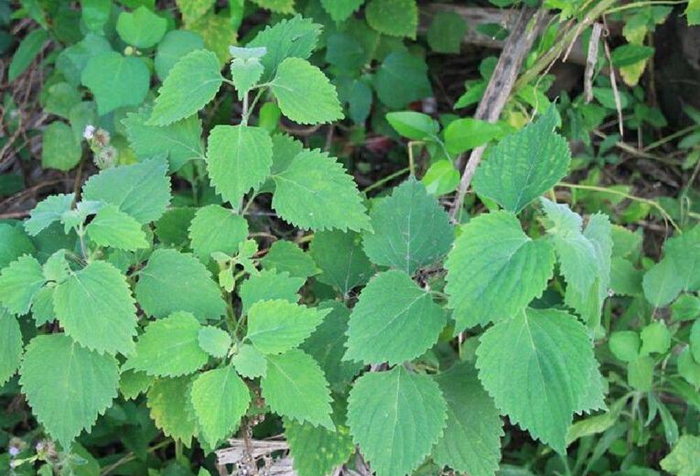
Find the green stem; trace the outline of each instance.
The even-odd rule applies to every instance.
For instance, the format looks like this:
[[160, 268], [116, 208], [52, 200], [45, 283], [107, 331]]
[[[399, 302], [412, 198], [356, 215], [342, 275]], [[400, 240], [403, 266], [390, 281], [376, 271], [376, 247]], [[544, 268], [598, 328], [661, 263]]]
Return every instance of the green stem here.
[[406, 173], [411, 171], [411, 167], [406, 167], [398, 171], [393, 173], [374, 183], [361, 191], [364, 193], [367, 193], [378, 188], [382, 186], [386, 183]]
[[666, 1], [643, 1], [635, 3], [626, 4], [618, 7], [609, 9], [605, 11], [605, 14], [610, 14], [617, 13], [622, 11], [636, 8], [640, 8], [648, 6], [671, 6], [681, 4], [685, 4], [689, 2], [686, 0], [668, 0]]

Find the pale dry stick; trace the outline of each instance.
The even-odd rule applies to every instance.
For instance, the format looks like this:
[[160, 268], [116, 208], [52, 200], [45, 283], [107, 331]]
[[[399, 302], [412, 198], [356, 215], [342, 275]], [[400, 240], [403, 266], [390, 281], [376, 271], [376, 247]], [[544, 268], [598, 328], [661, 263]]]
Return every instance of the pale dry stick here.
[[603, 31], [603, 26], [600, 22], [593, 25], [588, 48], [588, 53], [584, 76], [584, 82], [585, 100], [587, 104], [593, 100], [593, 79], [598, 58], [599, 44], [601, 35]]
[[623, 117], [622, 112], [622, 108], [620, 96], [617, 84], [616, 76], [614, 66], [612, 60], [610, 49], [608, 45], [607, 41], [604, 40], [604, 49], [606, 57], [610, 66], [610, 79], [618, 117], [618, 125], [621, 138], [624, 138]]
[[[478, 105], [474, 118], [494, 123], [498, 120], [509, 98], [523, 62], [533, 43], [546, 19], [546, 11], [524, 6], [519, 14], [489, 82], [483, 97]], [[472, 151], [462, 174], [456, 198], [450, 210], [451, 220], [456, 221], [463, 204], [465, 196], [477, 167], [482, 159], [486, 146], [481, 146]]]

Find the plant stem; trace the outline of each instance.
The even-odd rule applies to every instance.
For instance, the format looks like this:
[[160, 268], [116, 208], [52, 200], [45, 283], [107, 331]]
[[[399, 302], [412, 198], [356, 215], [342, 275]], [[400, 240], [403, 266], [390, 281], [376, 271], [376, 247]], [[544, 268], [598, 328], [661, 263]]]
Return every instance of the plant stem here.
[[412, 169], [410, 167], [406, 167], [383, 178], [362, 190], [362, 193], [367, 193], [375, 189], [382, 187], [386, 183], [408, 172]]

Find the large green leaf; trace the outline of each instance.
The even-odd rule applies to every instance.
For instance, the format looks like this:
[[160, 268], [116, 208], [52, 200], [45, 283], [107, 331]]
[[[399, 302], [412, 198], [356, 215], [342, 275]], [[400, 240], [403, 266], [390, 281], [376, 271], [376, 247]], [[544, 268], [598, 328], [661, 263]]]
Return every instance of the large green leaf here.
[[98, 416], [106, 410], [117, 395], [119, 376], [118, 364], [114, 357], [85, 349], [64, 334], [39, 335], [29, 343], [20, 371], [22, 389], [35, 416], [51, 436], [67, 449], [82, 430], [91, 428]]
[[0, 386], [2, 386], [12, 377], [19, 366], [22, 358], [23, 346], [23, 342], [21, 330], [17, 319], [6, 310], [0, 308]]
[[310, 19], [305, 19], [298, 15], [288, 19], [284, 19], [258, 33], [256, 37], [245, 46], [250, 47], [265, 47], [268, 52], [260, 59], [265, 68], [263, 79], [270, 79], [274, 76], [278, 66], [284, 59], [292, 57], [305, 59], [309, 57], [315, 48], [321, 32], [321, 25], [315, 23]]
[[345, 359], [359, 361], [369, 364], [387, 362], [392, 365], [415, 359], [435, 344], [439, 335], [446, 323], [447, 317], [442, 308], [433, 301], [431, 295], [416, 285], [404, 271], [393, 270], [379, 274], [369, 282], [360, 295], [358, 302], [353, 309], [349, 324], [347, 348]]
[[149, 375], [163, 377], [174, 377], [189, 374], [198, 370], [208, 362], [208, 354], [199, 347], [199, 333], [201, 326], [199, 322], [192, 314], [185, 312], [176, 312], [171, 315], [148, 325], [136, 344], [135, 353], [130, 356], [124, 368], [144, 372]]
[[192, 160], [204, 158], [204, 152], [201, 141], [202, 126], [200, 121], [195, 115], [162, 127], [148, 125], [147, 121], [151, 114], [150, 108], [144, 107], [137, 112], [129, 113], [122, 122], [126, 129], [127, 137], [137, 157], [143, 160], [162, 155], [167, 156], [171, 171], [178, 171], [183, 165]]
[[189, 254], [184, 254], [172, 249], [159, 249], [152, 254], [145, 268], [140, 271], [138, 283], [135, 288], [135, 292], [138, 302], [146, 313], [157, 318], [165, 317], [173, 312], [182, 311], [190, 312], [199, 320], [215, 319], [225, 314], [226, 307], [217, 284], [212, 279], [210, 273], [201, 262]]
[[332, 410], [330, 406], [331, 397], [327, 382], [318, 364], [314, 359], [300, 350], [294, 349], [280, 355], [267, 355], [267, 369], [266, 374], [261, 381], [262, 394], [266, 402], [274, 412], [300, 422], [307, 422], [315, 426], [320, 425], [332, 430], [334, 425], [330, 417]]
[[142, 5], [131, 12], [122, 11], [117, 18], [116, 30], [122, 40], [126, 43], [141, 49], [145, 49], [153, 47], [162, 39], [166, 32], [167, 28], [167, 20], [157, 15], [145, 6]]
[[[154, 67], [158, 77], [161, 81], [165, 80], [173, 66], [184, 56], [193, 51], [204, 49], [204, 42], [201, 36], [195, 32], [184, 30], [174, 30], [168, 32], [159, 44], [158, 44], [154, 61]], [[187, 4], [193, 4], [198, 3], [193, 1], [186, 1]]]
[[24, 254], [32, 254], [36, 251], [35, 247], [21, 226], [13, 226], [7, 223], [0, 223], [0, 270]]
[[150, 410], [150, 414], [157, 427], [163, 430], [164, 434], [182, 442], [189, 447], [192, 439], [196, 432], [196, 421], [191, 409], [189, 394], [194, 376], [183, 376], [175, 378], [163, 378], [155, 380], [150, 387], [147, 394], [147, 405]]
[[172, 68], [160, 89], [148, 124], [156, 126], [165, 126], [195, 114], [215, 97], [224, 79], [220, 72], [220, 63], [215, 53], [207, 50], [197, 50], [189, 53], [180, 59]]
[[592, 346], [586, 327], [569, 314], [561, 311], [528, 309], [519, 313], [511, 319], [499, 323], [482, 334], [477, 352], [477, 365], [480, 379], [501, 412], [509, 416], [510, 420], [561, 454], [565, 454], [567, 430], [573, 419], [574, 412], [579, 411], [591, 382], [591, 378], [597, 370], [597, 363], [594, 358]]
[[433, 93], [428, 76], [428, 67], [424, 60], [405, 51], [397, 51], [389, 54], [383, 61], [373, 79], [374, 87], [381, 102], [390, 108], [395, 109], [404, 108], [414, 101], [428, 97]]
[[243, 306], [243, 313], [247, 314], [253, 304], [259, 301], [270, 300], [284, 300], [295, 304], [299, 299], [298, 291], [304, 285], [305, 279], [298, 277], [293, 277], [287, 272], [278, 272], [273, 269], [271, 270], [263, 270], [257, 275], [252, 275], [242, 283], [239, 289], [239, 293]]
[[150, 75], [148, 68], [143, 60], [134, 56], [124, 56], [116, 52], [111, 51], [100, 54], [89, 59], [81, 76], [82, 84], [91, 90], [97, 103], [98, 112], [101, 116], [122, 107], [140, 105], [145, 99], [149, 89]]
[[271, 83], [270, 87], [278, 102], [279, 108], [286, 117], [300, 124], [308, 124], [329, 123], [343, 118], [343, 112], [334, 87], [322, 71], [305, 60], [300, 58], [287, 58], [279, 66], [275, 77]]
[[23, 315], [28, 313], [34, 298], [39, 291], [44, 285], [46, 281], [40, 264], [35, 258], [30, 255], [24, 255], [19, 258], [3, 269], [0, 275], [0, 309], [3, 307], [12, 313], [18, 315]]
[[700, 475], [700, 469], [698, 462], [700, 459], [700, 437], [688, 434], [680, 437], [670, 454], [660, 461], [661, 468], [677, 476], [696, 476]]
[[220, 441], [232, 434], [245, 414], [251, 401], [250, 392], [246, 385], [237, 374], [232, 365], [208, 371], [201, 374], [194, 380], [190, 395], [191, 404], [195, 414], [201, 434], [210, 445], [214, 446]]
[[41, 155], [42, 167], [56, 169], [62, 171], [68, 171], [77, 165], [80, 161], [82, 157], [82, 145], [76, 140], [73, 132], [70, 126], [63, 122], [59, 121], [54, 121], [44, 130], [42, 138], [42, 151]]
[[522, 230], [518, 221], [511, 213], [503, 211], [479, 216], [473, 219], [465, 226], [446, 262], [445, 266], [448, 271], [446, 291], [449, 296], [449, 307], [454, 309], [454, 317], [459, 329], [509, 318], [528, 305], [531, 300], [542, 294], [553, 271], [554, 255], [551, 245], [544, 239], [532, 240]]
[[248, 326], [247, 339], [260, 351], [265, 354], [278, 354], [286, 352], [302, 343], [313, 332], [331, 310], [320, 310], [316, 308], [309, 308], [283, 300], [273, 300], [271, 301], [260, 301], [252, 305], [248, 313]]
[[315, 233], [314, 238], [310, 246], [310, 253], [322, 273], [316, 277], [317, 281], [336, 287], [345, 297], [355, 287], [367, 282], [372, 273], [372, 266], [360, 245], [360, 234], [352, 232], [343, 232], [336, 230]]
[[555, 107], [551, 106], [537, 121], [517, 132], [507, 136], [487, 152], [487, 156], [475, 174], [473, 184], [475, 191], [480, 195], [494, 200], [507, 210], [517, 213], [534, 200], [550, 189], [563, 177], [567, 174], [571, 157], [567, 142], [563, 137], [554, 132], [559, 120]]
[[348, 399], [348, 422], [355, 442], [378, 476], [398, 476], [412, 473], [423, 461], [442, 433], [447, 420], [447, 405], [437, 384], [429, 376], [411, 373], [402, 366], [398, 366], [390, 371], [378, 373], [367, 373], [355, 382]]
[[415, 0], [369, 0], [365, 13], [368, 24], [374, 29], [383, 34], [389, 36], [408, 37], [415, 40], [418, 24], [418, 8]]
[[370, 214], [371, 224], [374, 232], [363, 232], [364, 249], [371, 261], [378, 265], [394, 267], [412, 275], [419, 268], [432, 264], [449, 251], [453, 240], [453, 228], [449, 221], [449, 216], [433, 197], [428, 195], [424, 185], [413, 177], [394, 190], [391, 196], [382, 200], [373, 207]]
[[272, 206], [283, 219], [301, 228], [313, 229], [317, 231], [334, 228], [343, 230], [350, 229], [357, 231], [370, 228], [370, 224], [356, 186], [351, 177], [335, 159], [317, 150], [305, 150], [296, 156], [288, 168], [273, 177], [276, 184], [276, 191], [273, 197]]
[[100, 209], [86, 228], [87, 235], [93, 242], [99, 246], [107, 246], [119, 249], [132, 251], [149, 247], [145, 232], [142, 230], [142, 226], [139, 222], [129, 215], [123, 212], [115, 205], [109, 205]]
[[[57, 286], [54, 293], [54, 308], [56, 316], [68, 335], [85, 347], [101, 352], [130, 354], [134, 348], [133, 338], [136, 334], [136, 307], [125, 277], [116, 267], [104, 261], [92, 261], [83, 269], [70, 273], [69, 277]], [[94, 331], [99, 328], [99, 332]]]
[[206, 158], [210, 181], [220, 195], [235, 207], [239, 207], [242, 198], [250, 189], [259, 187], [268, 176], [272, 165], [272, 141], [267, 131], [261, 128], [243, 125], [233, 126], [218, 125], [210, 132]]
[[664, 246], [665, 259], [670, 260], [673, 264], [683, 282], [683, 289], [690, 291], [696, 291], [700, 290], [700, 225], [696, 225], [695, 227], [686, 231], [682, 234], [675, 236], [667, 241]]
[[361, 7], [365, 0], [321, 0], [321, 4], [335, 22], [342, 22], [349, 18], [351, 15]]
[[277, 240], [270, 248], [266, 255], [261, 261], [262, 266], [264, 270], [275, 270], [280, 273], [288, 272], [292, 277], [306, 278], [315, 275], [319, 272], [313, 259], [308, 253], [303, 251], [298, 245], [291, 241], [285, 240]]
[[344, 410], [340, 408], [334, 408], [333, 418], [336, 428], [334, 432], [324, 427], [316, 427], [308, 423], [300, 423], [284, 418], [285, 436], [290, 447], [290, 453], [293, 459], [293, 465], [298, 476], [315, 476], [332, 474], [334, 468], [344, 463], [354, 453], [354, 445], [347, 426], [345, 425]]
[[483, 388], [472, 365], [463, 362], [456, 364], [448, 371], [439, 375], [436, 379], [444, 395], [447, 405], [447, 427], [432, 452], [434, 460], [441, 465], [471, 476], [492, 476], [497, 470], [501, 455], [500, 438], [503, 434], [501, 419], [492, 399]]
[[222, 252], [233, 256], [238, 252], [239, 246], [248, 236], [248, 225], [246, 220], [240, 215], [235, 214], [232, 210], [224, 208], [218, 205], [208, 205], [197, 210], [189, 229], [189, 235], [193, 252], [204, 262], [208, 262], [213, 252]]
[[156, 220], [162, 216], [170, 201], [170, 181], [166, 174], [168, 169], [168, 163], [161, 159], [153, 159], [131, 165], [112, 168], [103, 171], [87, 180], [83, 188], [83, 200], [101, 201], [116, 205], [124, 212], [143, 224]]

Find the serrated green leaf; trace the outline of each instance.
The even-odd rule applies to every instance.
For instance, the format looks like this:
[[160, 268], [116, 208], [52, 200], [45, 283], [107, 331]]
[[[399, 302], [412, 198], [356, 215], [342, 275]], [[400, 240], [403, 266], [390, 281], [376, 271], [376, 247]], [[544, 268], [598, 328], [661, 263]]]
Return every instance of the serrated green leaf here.
[[381, 33], [390, 36], [407, 37], [415, 40], [418, 24], [418, 8], [415, 0], [369, 0], [365, 12], [367, 23], [374, 29]]
[[554, 254], [551, 245], [543, 239], [532, 240], [523, 232], [517, 219], [509, 212], [502, 211], [479, 216], [471, 220], [463, 229], [446, 261], [445, 266], [448, 271], [446, 291], [449, 296], [448, 306], [453, 309], [458, 328], [462, 329], [513, 317], [544, 291], [547, 283], [553, 272]]
[[436, 382], [426, 375], [413, 374], [400, 365], [390, 371], [378, 373], [367, 373], [355, 382], [348, 399], [348, 422], [355, 442], [378, 476], [398, 476], [412, 473], [423, 461], [442, 434], [446, 424], [447, 406], [442, 394]]
[[552, 187], [567, 174], [571, 158], [571, 154], [565, 139], [554, 131], [559, 119], [555, 108], [551, 106], [540, 118], [519, 131], [505, 137], [487, 152], [487, 156], [474, 176], [473, 186], [477, 194], [495, 201], [507, 210], [517, 213]]
[[35, 258], [30, 255], [24, 255], [19, 258], [3, 269], [0, 276], [0, 309], [4, 306], [8, 311], [16, 315], [23, 315], [28, 313], [34, 298], [37, 293], [44, 285], [46, 281], [44, 277], [41, 265]]
[[164, 434], [182, 442], [187, 446], [191, 446], [191, 439], [196, 433], [196, 424], [194, 416], [191, 414], [189, 397], [193, 376], [183, 376], [175, 378], [164, 378], [155, 380], [149, 389], [147, 395], [147, 405], [150, 410], [150, 414], [157, 427], [163, 430]]
[[239, 424], [250, 404], [251, 399], [249, 389], [236, 373], [231, 365], [225, 367], [208, 371], [201, 374], [193, 381], [190, 398], [201, 434], [210, 445], [214, 446], [233, 432]]
[[198, 335], [198, 343], [201, 349], [210, 355], [216, 358], [224, 358], [227, 354], [232, 344], [232, 340], [229, 333], [221, 329], [211, 326], [207, 326], [200, 329]]
[[117, 361], [113, 356], [100, 354], [83, 348], [64, 334], [38, 335], [29, 343], [20, 371], [20, 383], [35, 416], [49, 434], [65, 448], [69, 447], [82, 430], [90, 428], [101, 414], [109, 407], [116, 396], [119, 379], [119, 373]]
[[330, 403], [332, 401], [328, 384], [318, 364], [312, 357], [297, 349], [293, 349], [283, 354], [266, 356], [267, 362], [267, 369], [266, 374], [261, 381], [262, 394], [266, 402], [274, 412], [300, 422], [307, 422], [315, 426], [319, 425], [332, 430], [334, 425], [330, 417], [332, 411]]
[[343, 112], [335, 89], [322, 71], [305, 60], [300, 58], [287, 58], [279, 66], [275, 77], [270, 84], [270, 88], [277, 100], [280, 109], [284, 115], [293, 121], [302, 124], [315, 124], [332, 122], [343, 118]]
[[124, 368], [144, 372], [150, 375], [160, 377], [175, 377], [190, 374], [197, 371], [207, 363], [209, 355], [199, 346], [199, 333], [201, 326], [199, 322], [192, 314], [185, 312], [176, 312], [167, 317], [151, 323], [147, 326], [145, 331], [137, 341], [134, 354], [129, 357]]
[[406, 273], [397, 269], [379, 274], [373, 278], [360, 294], [359, 300], [353, 309], [349, 323], [347, 349], [344, 359], [359, 361], [369, 364], [387, 362], [391, 365], [400, 364], [418, 357], [435, 344], [447, 321], [447, 317], [441, 307], [434, 303], [430, 294], [417, 286]]
[[189, 229], [189, 235], [193, 252], [205, 263], [209, 262], [212, 252], [222, 252], [229, 255], [234, 255], [238, 252], [239, 246], [248, 236], [248, 225], [246, 220], [240, 215], [235, 214], [232, 210], [224, 208], [218, 205], [208, 205], [197, 210]]
[[75, 138], [71, 127], [65, 123], [60, 121], [54, 121], [44, 130], [42, 138], [42, 153], [41, 158], [43, 167], [63, 171], [67, 171], [73, 168], [80, 162], [82, 155], [82, 145]]
[[[174, 30], [167, 33], [157, 47], [156, 54], [154, 60], [154, 67], [158, 77], [162, 82], [166, 79], [170, 71], [180, 58], [193, 51], [204, 49], [204, 42], [201, 36], [195, 32], [183, 30]], [[186, 4], [194, 4], [194, 1], [187, 1]]]
[[282, 218], [298, 227], [321, 231], [325, 229], [357, 230], [370, 229], [370, 224], [356, 186], [351, 177], [335, 159], [317, 150], [305, 150], [296, 156], [288, 168], [273, 177], [276, 184], [276, 191], [273, 197], [272, 205]]
[[231, 63], [230, 67], [232, 79], [237, 92], [238, 99], [242, 101], [247, 93], [258, 83], [264, 71], [264, 67], [259, 58], [254, 57], [252, 58], [235, 58]]
[[169, 208], [155, 224], [155, 235], [162, 244], [172, 247], [179, 248], [189, 243], [188, 230], [196, 212], [197, 208], [187, 207], [180, 208]]
[[452, 11], [441, 11], [436, 13], [432, 20], [427, 33], [428, 44], [433, 51], [438, 53], [457, 54], [461, 51], [461, 44], [464, 36], [467, 31], [467, 24], [464, 19], [459, 13]]
[[21, 226], [12, 226], [6, 223], [0, 223], [0, 270], [24, 254], [32, 254], [36, 251], [35, 247]]
[[319, 309], [327, 309], [331, 311], [308, 339], [300, 347], [315, 359], [321, 367], [333, 391], [343, 392], [352, 379], [362, 368], [364, 364], [343, 360], [347, 339], [347, 334], [350, 311], [342, 304], [336, 301], [325, 301], [319, 304]]
[[[562, 311], [529, 309], [519, 313], [511, 319], [498, 323], [483, 334], [476, 352], [480, 379], [484, 387], [493, 398], [500, 411], [509, 416], [510, 420], [561, 454], [565, 454], [567, 429], [573, 420], [573, 415], [580, 407], [590, 381], [592, 369], [597, 369], [597, 363], [593, 356], [592, 345], [585, 327], [571, 315]], [[530, 399], [527, 395], [539, 395], [537, 400]]]
[[250, 48], [265, 47], [268, 52], [260, 59], [265, 68], [264, 80], [270, 79], [274, 76], [278, 66], [284, 59], [292, 57], [305, 59], [310, 57], [315, 48], [322, 29], [321, 25], [315, 23], [310, 19], [306, 19], [298, 15], [288, 19], [284, 19], [274, 25], [267, 27], [245, 46]]
[[263, 8], [271, 11], [276, 13], [287, 14], [294, 12], [294, 0], [250, 0], [254, 3]]
[[434, 460], [441, 465], [471, 476], [491, 476], [498, 470], [501, 454], [501, 445], [500, 438], [503, 434], [501, 419], [493, 401], [483, 388], [472, 365], [463, 362], [456, 364], [447, 372], [441, 374], [436, 378], [447, 404], [447, 425], [442, 436], [438, 441], [432, 453]]
[[[130, 354], [134, 348], [133, 338], [136, 334], [136, 306], [125, 276], [109, 263], [101, 261], [92, 261], [85, 268], [71, 273], [70, 277], [56, 287], [54, 294], [54, 308], [56, 316], [67, 334], [83, 346], [99, 352]], [[101, 332], [94, 332], [97, 327]]]
[[640, 338], [636, 331], [617, 331], [610, 334], [608, 345], [611, 351], [616, 358], [624, 362], [630, 362], [634, 360], [639, 356], [640, 343]]
[[433, 197], [428, 195], [424, 185], [413, 177], [393, 190], [392, 196], [382, 200], [373, 207], [370, 213], [371, 224], [374, 232], [363, 232], [364, 251], [374, 264], [397, 268], [411, 275], [420, 268], [434, 263], [448, 252], [452, 244], [454, 232], [448, 215]]
[[169, 166], [166, 161], [158, 159], [152, 159], [140, 163], [108, 169], [90, 178], [83, 187], [83, 200], [101, 201], [110, 204], [118, 205], [119, 209], [143, 224], [156, 220], [162, 216], [170, 201], [170, 181], [166, 174]]
[[152, 254], [145, 268], [140, 271], [139, 280], [135, 288], [135, 295], [140, 305], [146, 313], [157, 318], [165, 317], [173, 312], [182, 311], [190, 312], [200, 321], [217, 318], [225, 314], [225, 305], [218, 287], [211, 277], [210, 273], [201, 262], [191, 255], [181, 253], [171, 249], [159, 249]]
[[267, 131], [261, 128], [243, 125], [233, 126], [226, 126], [218, 125], [210, 133], [208, 143], [206, 159], [210, 180], [218, 193], [235, 207], [239, 207], [241, 199], [250, 189], [259, 187], [268, 176], [272, 165], [272, 141]]
[[0, 386], [2, 386], [12, 377], [19, 366], [22, 359], [23, 347], [23, 341], [21, 331], [18, 320], [6, 310], [0, 308]]
[[360, 234], [352, 232], [343, 232], [335, 230], [315, 233], [314, 238], [310, 246], [310, 253], [322, 273], [316, 277], [317, 281], [336, 287], [345, 297], [355, 287], [366, 283], [372, 274], [372, 266], [360, 245]]
[[146, 124], [156, 126], [165, 126], [195, 114], [215, 97], [224, 79], [220, 72], [219, 60], [214, 52], [206, 50], [197, 50], [189, 53], [180, 59], [171, 69], [161, 88], [155, 102], [151, 116]]
[[119, 385], [120, 392], [125, 399], [132, 400], [136, 398], [141, 394], [147, 391], [155, 379], [154, 377], [150, 376], [144, 372], [139, 372], [132, 370], [122, 370]]
[[677, 443], [669, 455], [662, 459], [660, 464], [663, 469], [677, 476], [696, 476], [700, 475], [700, 467], [697, 463], [700, 458], [700, 437], [692, 435], [684, 435], [679, 438]]
[[284, 300], [295, 304], [299, 299], [298, 291], [304, 284], [305, 278], [297, 277], [293, 277], [287, 272], [278, 272], [274, 269], [267, 269], [260, 272], [257, 276], [252, 275], [242, 283], [239, 290], [239, 294], [243, 305], [243, 313], [247, 314], [253, 304], [259, 301], [274, 300]]
[[318, 274], [319, 270], [317, 269], [312, 257], [293, 242], [284, 240], [279, 240], [272, 245], [266, 255], [261, 261], [262, 267], [266, 270], [275, 270], [279, 273], [287, 272], [293, 277], [305, 278]]
[[122, 40], [128, 44], [141, 49], [145, 49], [153, 47], [162, 39], [166, 32], [167, 28], [167, 20], [157, 15], [149, 9], [144, 6], [140, 6], [132, 12], [121, 11], [117, 19], [116, 30]]
[[59, 194], [50, 196], [38, 203], [36, 207], [30, 212], [30, 218], [24, 222], [25, 229], [30, 236], [35, 236], [54, 223], [59, 221], [64, 214], [71, 209], [76, 196], [72, 194]]
[[140, 105], [145, 99], [149, 89], [150, 75], [148, 68], [143, 60], [134, 56], [124, 56], [116, 52], [111, 51], [96, 55], [89, 59], [81, 75], [81, 82], [92, 91], [98, 108], [98, 114], [102, 116], [121, 107]]
[[228, 10], [215, 13], [213, 9], [205, 15], [188, 26], [188, 30], [198, 33], [203, 38], [206, 49], [215, 53], [221, 67], [231, 58], [228, 49], [230, 45], [237, 43], [237, 23], [239, 22], [234, 13]]
[[151, 108], [145, 107], [136, 112], [127, 114], [126, 118], [122, 120], [129, 142], [137, 157], [143, 160], [162, 155], [166, 155], [172, 172], [180, 170], [187, 162], [198, 159], [204, 159], [205, 155], [201, 141], [202, 126], [200, 120], [194, 115], [166, 126], [161, 127], [146, 125], [151, 113]]
[[267, 362], [265, 356], [253, 346], [248, 344], [239, 345], [238, 352], [231, 358], [231, 363], [239, 374], [247, 378], [252, 379], [265, 376], [267, 372]]
[[56, 320], [55, 312], [53, 306], [53, 295], [56, 287], [46, 286], [44, 288], [40, 289], [34, 297], [31, 310], [33, 318], [37, 327], [39, 327], [49, 322], [52, 322]]
[[298, 423], [286, 418], [284, 420], [285, 436], [290, 447], [290, 453], [293, 459], [293, 466], [298, 476], [312, 476], [332, 474], [334, 468], [344, 463], [354, 453], [354, 446], [348, 428], [345, 424], [344, 411], [339, 408], [334, 408], [333, 419], [336, 426], [335, 432], [323, 427], [316, 427], [308, 423]]
[[298, 140], [289, 135], [280, 133], [272, 135], [273, 149], [273, 163], [270, 174], [275, 175], [285, 170], [290, 165], [293, 160], [303, 149], [303, 144]]
[[260, 351], [265, 354], [281, 354], [299, 345], [313, 332], [331, 310], [320, 310], [316, 308], [309, 308], [282, 300], [274, 300], [270, 301], [260, 301], [252, 305], [248, 314], [248, 329], [246, 338]]
[[176, 0], [176, 4], [184, 20], [185, 24], [190, 24], [205, 15], [215, 4], [215, 0]]
[[411, 102], [428, 97], [432, 94], [432, 88], [428, 76], [428, 67], [424, 60], [405, 51], [397, 51], [389, 54], [383, 61], [373, 79], [374, 88], [380, 101], [391, 109], [401, 109], [407, 107]]
[[140, 223], [130, 216], [122, 211], [115, 205], [109, 205], [100, 209], [93, 219], [86, 228], [87, 235], [96, 245], [105, 247], [107, 246], [125, 250], [132, 251], [149, 247], [145, 232], [143, 231]]
[[336, 23], [344, 22], [348, 18], [361, 7], [365, 0], [321, 0], [321, 4], [326, 11]]

